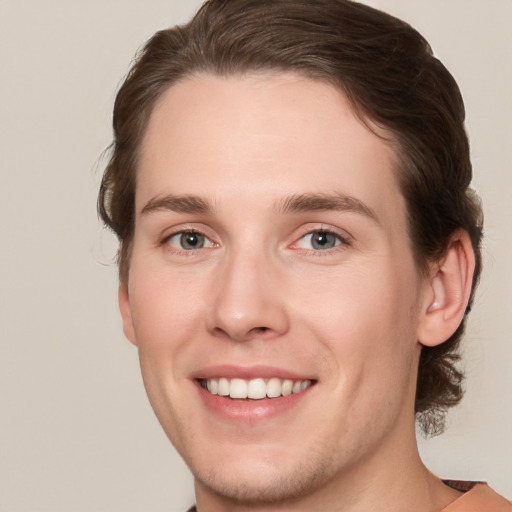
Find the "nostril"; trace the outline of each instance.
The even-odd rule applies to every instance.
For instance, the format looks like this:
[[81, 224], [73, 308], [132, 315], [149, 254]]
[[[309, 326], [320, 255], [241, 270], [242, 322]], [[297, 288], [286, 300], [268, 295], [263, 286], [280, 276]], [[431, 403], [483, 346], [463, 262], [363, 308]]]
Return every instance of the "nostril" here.
[[[247, 336], [262, 334], [266, 333], [266, 332], [272, 330], [268, 327], [263, 326], [261, 327], [255, 327], [250, 329], [245, 333], [243, 335], [244, 339]], [[218, 327], [215, 327], [214, 331], [217, 335], [221, 335], [223, 334], [229, 336], [231, 336], [228, 331], [229, 330]]]

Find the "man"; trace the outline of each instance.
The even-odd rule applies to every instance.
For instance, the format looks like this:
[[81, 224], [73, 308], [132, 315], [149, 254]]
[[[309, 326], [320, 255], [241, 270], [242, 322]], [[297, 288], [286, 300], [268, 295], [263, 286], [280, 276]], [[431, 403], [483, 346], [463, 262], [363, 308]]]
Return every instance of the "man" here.
[[120, 304], [125, 335], [138, 348], [144, 382], [153, 408], [167, 435], [194, 473], [198, 512], [244, 510], [403, 511], [511, 510], [511, 504], [484, 485], [442, 481], [425, 469], [416, 447], [415, 416], [428, 433], [442, 429], [442, 413], [461, 399], [461, 374], [457, 367], [457, 350], [480, 271], [481, 209], [469, 185], [472, 176], [462, 100], [456, 83], [419, 34], [405, 23], [359, 3], [342, 0], [212, 0], [185, 26], [159, 32], [147, 44], [118, 93], [114, 110], [114, 144], [98, 200], [102, 218], [119, 236]]

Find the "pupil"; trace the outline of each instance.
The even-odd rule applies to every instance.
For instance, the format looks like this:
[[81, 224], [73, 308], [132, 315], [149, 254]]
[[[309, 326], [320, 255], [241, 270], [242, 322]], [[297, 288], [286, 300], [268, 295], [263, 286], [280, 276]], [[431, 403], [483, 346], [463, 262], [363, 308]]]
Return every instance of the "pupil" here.
[[202, 247], [204, 242], [202, 235], [196, 233], [190, 232], [182, 234], [181, 239], [181, 244], [184, 249], [194, 249]]
[[336, 242], [335, 238], [332, 234], [324, 232], [317, 232], [312, 239], [312, 244], [314, 248], [320, 248], [322, 249], [334, 247]]

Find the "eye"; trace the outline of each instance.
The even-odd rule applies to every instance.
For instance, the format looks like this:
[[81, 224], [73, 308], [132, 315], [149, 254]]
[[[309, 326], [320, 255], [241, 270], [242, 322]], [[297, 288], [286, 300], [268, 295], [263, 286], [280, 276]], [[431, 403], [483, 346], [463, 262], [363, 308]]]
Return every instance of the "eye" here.
[[308, 233], [298, 241], [297, 246], [303, 249], [324, 250], [331, 249], [340, 245], [346, 241], [340, 236], [332, 232], [319, 230]]
[[215, 245], [210, 239], [204, 235], [198, 232], [192, 231], [184, 231], [175, 234], [167, 238], [167, 243], [173, 247], [177, 249], [188, 251], [211, 247]]

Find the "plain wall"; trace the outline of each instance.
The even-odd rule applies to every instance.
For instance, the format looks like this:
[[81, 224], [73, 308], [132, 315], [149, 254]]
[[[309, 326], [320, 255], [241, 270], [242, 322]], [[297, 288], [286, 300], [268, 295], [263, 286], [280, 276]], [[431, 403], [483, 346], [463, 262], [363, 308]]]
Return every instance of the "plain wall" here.
[[[136, 349], [124, 340], [117, 308], [117, 273], [112, 261], [116, 240], [99, 226], [94, 206], [103, 163], [98, 157], [111, 140], [111, 110], [115, 92], [139, 45], [158, 29], [185, 21], [199, 4], [199, 0], [0, 0], [0, 211], [1, 215], [0, 316], [0, 512], [94, 512], [185, 511], [193, 502], [192, 479], [160, 429], [145, 396], [139, 372]], [[420, 441], [423, 458], [440, 477], [487, 480], [500, 492], [512, 498], [512, 341], [512, 208], [511, 201], [512, 103], [512, 2], [508, 0], [377, 0], [369, 3], [407, 20], [422, 32], [459, 82], [466, 100], [475, 174], [474, 185], [484, 200], [486, 219], [485, 270], [464, 346], [468, 392], [462, 404], [449, 415], [449, 432], [434, 440]]]

